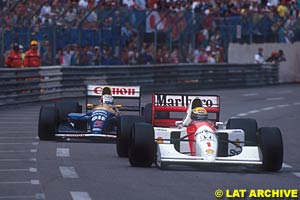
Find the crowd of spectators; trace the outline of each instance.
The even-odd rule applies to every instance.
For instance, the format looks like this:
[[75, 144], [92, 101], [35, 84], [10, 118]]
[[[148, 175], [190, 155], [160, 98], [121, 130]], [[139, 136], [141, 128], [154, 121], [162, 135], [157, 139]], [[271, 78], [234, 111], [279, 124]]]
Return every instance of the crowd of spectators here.
[[[111, 45], [109, 42], [100, 44], [79, 46], [78, 44], [68, 44], [64, 47], [53, 50], [49, 40], [40, 41], [39, 49], [41, 54], [42, 61], [42, 65], [59, 64], [66, 66], [72, 65], [127, 64], [178, 63], [182, 62], [189, 63], [211, 63], [226, 62], [226, 57], [225, 40], [217, 21], [231, 16], [242, 16], [247, 23], [252, 23], [253, 27], [253, 33], [260, 36], [264, 33], [271, 33], [274, 42], [291, 43], [300, 39], [300, 0], [20, 0], [4, 0], [0, 2], [0, 20], [1, 28], [8, 31], [13, 29], [13, 27], [21, 27], [25, 28], [32, 27], [36, 33], [42, 26], [53, 25], [61, 26], [67, 28], [75, 28], [79, 26], [88, 29], [106, 31], [111, 33], [120, 35], [121, 41], [116, 45]], [[190, 44], [183, 46], [178, 44], [170, 46], [165, 44], [157, 45], [152, 41], [143, 42], [139, 36], [139, 31], [130, 20], [122, 18], [120, 12], [122, 9], [127, 11], [134, 10], [142, 11], [149, 10], [173, 12], [191, 11], [195, 20], [199, 14], [203, 17], [201, 23], [197, 31], [195, 41]], [[102, 18], [101, 11], [113, 9], [108, 16]], [[245, 34], [243, 28], [241, 35]]]

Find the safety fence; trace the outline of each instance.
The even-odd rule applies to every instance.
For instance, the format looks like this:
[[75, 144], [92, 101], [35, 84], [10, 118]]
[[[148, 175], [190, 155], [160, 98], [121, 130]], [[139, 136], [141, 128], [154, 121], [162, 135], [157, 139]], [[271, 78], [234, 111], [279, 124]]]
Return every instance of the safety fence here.
[[[10, 49], [11, 43], [16, 42], [24, 46], [25, 50], [28, 50], [30, 41], [34, 39], [39, 42], [39, 50], [42, 57], [43, 65], [57, 65], [56, 57], [62, 49], [69, 45], [73, 50], [79, 47], [100, 47], [101, 55], [99, 55], [100, 63], [104, 65], [105, 56], [111, 57], [116, 56], [121, 59], [122, 51], [135, 50], [140, 53], [143, 48], [143, 44], [147, 44], [152, 54], [157, 55], [161, 49], [165, 49], [170, 53], [177, 49], [180, 62], [189, 62], [184, 59], [196, 48], [205, 48], [209, 46], [213, 50], [222, 47], [221, 50], [225, 57], [229, 43], [246, 43], [285, 42], [285, 37], [284, 24], [276, 14], [270, 13], [261, 14], [261, 13], [234, 16], [204, 15], [199, 13], [195, 13], [190, 10], [177, 12], [173, 11], [133, 10], [125, 8], [119, 9], [103, 9], [96, 8], [89, 11], [85, 17], [79, 18], [75, 24], [70, 24], [65, 21], [65, 17], [61, 16], [61, 20], [38, 24], [33, 22], [30, 26], [16, 24], [8, 28], [4, 24], [0, 24], [0, 64], [4, 65], [4, 56]], [[299, 26], [291, 26], [289, 32], [293, 37], [289, 39], [293, 42], [300, 40], [300, 30]], [[91, 23], [87, 20], [91, 13], [95, 18]], [[150, 63], [158, 63], [155, 55]], [[277, 27], [279, 22], [283, 24]], [[103, 55], [106, 53], [110, 55]]]
[[120, 66], [88, 66], [66, 67], [57, 66], [34, 68], [24, 68], [20, 69], [0, 68], [0, 106], [43, 101], [65, 98], [80, 98], [85, 96], [86, 85], [90, 84], [113, 85], [125, 86], [136, 85], [141, 86], [143, 92], [172, 92], [197, 89], [220, 88], [248, 87], [278, 84], [278, 66], [267, 64], [262, 65], [250, 64], [220, 64], [210, 65], [200, 64], [196, 65], [188, 64], [183, 64], [179, 65], [150, 65]]

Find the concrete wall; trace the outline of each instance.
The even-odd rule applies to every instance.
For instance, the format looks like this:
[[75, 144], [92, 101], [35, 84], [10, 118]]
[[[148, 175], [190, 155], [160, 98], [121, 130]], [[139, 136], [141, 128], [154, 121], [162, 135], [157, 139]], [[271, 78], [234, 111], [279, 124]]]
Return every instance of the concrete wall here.
[[252, 44], [251, 45], [245, 44], [240, 44], [230, 43], [228, 51], [228, 59], [229, 63], [254, 63], [254, 56], [257, 52], [258, 48], [261, 47], [264, 49], [263, 55], [266, 60], [270, 56], [273, 51], [278, 51], [280, 48], [284, 51], [287, 61], [280, 63], [279, 68], [279, 82], [281, 83], [300, 82], [300, 43], [298, 42], [293, 44], [277, 43]]

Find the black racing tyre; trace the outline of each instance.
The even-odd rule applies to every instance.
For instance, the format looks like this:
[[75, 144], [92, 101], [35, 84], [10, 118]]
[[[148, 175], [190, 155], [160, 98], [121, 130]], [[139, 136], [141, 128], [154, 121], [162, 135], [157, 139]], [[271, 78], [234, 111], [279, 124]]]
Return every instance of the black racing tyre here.
[[78, 102], [70, 100], [63, 100], [65, 101], [57, 102], [55, 105], [58, 111], [59, 117], [59, 121], [67, 121], [67, 117], [69, 113], [82, 113], [82, 108], [79, 104]]
[[[149, 104], [145, 104], [147, 105], [145, 106], [143, 115], [145, 119], [145, 122], [151, 124], [152, 124], [152, 105], [150, 102]], [[162, 111], [156, 111], [155, 114], [155, 118], [158, 119], [169, 119], [170, 117], [170, 112]]]
[[38, 136], [40, 140], [54, 140], [55, 138], [55, 131], [57, 130], [58, 124], [58, 113], [57, 108], [53, 105], [45, 105], [40, 108], [39, 118], [38, 131]]
[[154, 130], [151, 124], [145, 123], [140, 123], [135, 123], [132, 128], [129, 147], [129, 152], [128, 156], [129, 158], [129, 162], [132, 167], [150, 167], [153, 163], [156, 152], [156, 144], [154, 138]]
[[134, 123], [137, 122], [144, 122], [144, 120], [143, 118], [139, 116], [129, 115], [119, 116], [117, 123], [117, 136], [116, 143], [117, 153], [119, 157], [128, 157], [128, 150], [130, 137], [131, 129]]
[[145, 106], [143, 115], [145, 119], [145, 122], [151, 124], [152, 124], [152, 105], [150, 102], [149, 104], [145, 104], [147, 105]]
[[234, 119], [229, 119], [226, 126], [226, 129], [240, 129], [244, 130], [245, 134], [245, 146], [257, 146], [257, 138], [256, 136], [258, 128], [257, 122], [255, 119], [245, 118], [232, 118]]
[[261, 151], [262, 155], [263, 164], [262, 165], [262, 170], [267, 171], [277, 171], [281, 169], [283, 161], [283, 144], [281, 132], [279, 128], [275, 127], [263, 127], [259, 128], [257, 136], [258, 140], [258, 145]]

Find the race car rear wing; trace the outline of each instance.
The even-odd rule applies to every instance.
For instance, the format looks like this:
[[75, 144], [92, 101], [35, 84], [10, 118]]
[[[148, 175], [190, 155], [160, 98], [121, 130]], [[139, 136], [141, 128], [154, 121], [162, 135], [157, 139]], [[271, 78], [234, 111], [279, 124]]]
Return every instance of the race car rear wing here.
[[140, 86], [117, 86], [93, 85], [89, 85], [87, 86], [86, 105], [88, 102], [88, 98], [91, 97], [97, 97], [97, 103], [99, 103], [100, 98], [107, 87], [108, 89], [109, 87], [112, 96], [113, 96], [115, 100], [115, 104], [116, 104], [120, 103], [116, 100], [120, 99], [124, 99], [125, 104], [129, 104], [129, 100], [135, 100], [137, 101], [134, 106], [132, 105], [123, 105], [122, 103], [122, 107], [118, 110], [123, 111], [136, 111], [140, 113], [141, 103], [141, 90]]
[[[220, 117], [220, 97], [217, 95], [200, 95], [190, 94], [192, 95], [186, 94], [182, 95], [174, 94], [164, 94], [154, 93], [152, 96], [152, 122], [153, 126], [166, 127], [175, 126], [175, 122], [184, 118], [179, 118], [175, 116], [171, 116], [172, 112], [186, 112], [189, 104], [191, 103], [194, 98], [199, 97], [202, 102], [202, 106], [206, 109], [209, 114], [209, 120], [214, 122], [218, 122]], [[157, 118], [155, 114], [157, 112], [166, 112], [170, 113], [169, 118], [167, 119]]]

